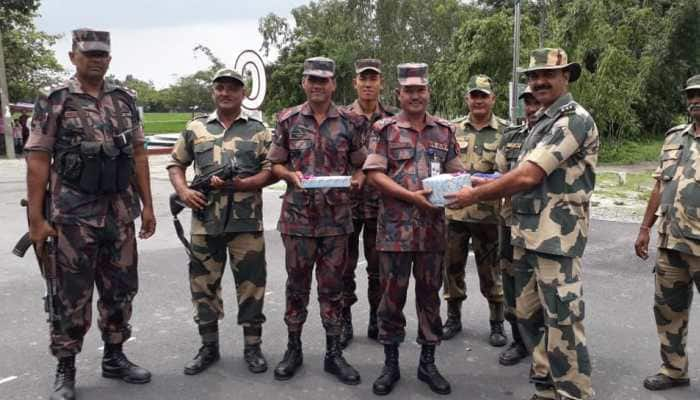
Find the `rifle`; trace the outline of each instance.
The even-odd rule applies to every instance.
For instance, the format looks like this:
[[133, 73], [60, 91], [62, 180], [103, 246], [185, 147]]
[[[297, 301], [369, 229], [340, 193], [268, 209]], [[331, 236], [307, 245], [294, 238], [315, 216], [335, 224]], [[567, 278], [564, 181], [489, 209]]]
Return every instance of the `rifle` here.
[[[46, 285], [46, 292], [43, 298], [44, 302], [44, 308], [48, 315], [47, 322], [53, 323], [59, 320], [56, 309], [57, 294], [56, 259], [56, 245], [54, 237], [48, 237], [44, 244], [40, 247], [31, 241], [28, 231], [22, 236], [11, 252], [19, 257], [24, 257], [29, 247], [32, 246], [38, 263], [41, 274], [45, 281]], [[44, 217], [50, 222], [50, 193], [47, 189], [44, 199]], [[22, 199], [20, 203], [21, 206], [27, 208], [27, 221], [29, 222], [28, 200]]]
[[[235, 156], [231, 161], [205, 174], [195, 176], [192, 182], [189, 186], [190, 189], [198, 191], [205, 195], [212, 190], [211, 183], [211, 179], [215, 176], [225, 181], [233, 178], [242, 174], [242, 171], [238, 166]], [[188, 255], [191, 256], [191, 247], [189, 241], [185, 238], [183, 228], [178, 218], [178, 214], [188, 206], [179, 197], [176, 193], [171, 193], [169, 200], [170, 210], [173, 217], [173, 222], [178, 237], [184, 246]]]

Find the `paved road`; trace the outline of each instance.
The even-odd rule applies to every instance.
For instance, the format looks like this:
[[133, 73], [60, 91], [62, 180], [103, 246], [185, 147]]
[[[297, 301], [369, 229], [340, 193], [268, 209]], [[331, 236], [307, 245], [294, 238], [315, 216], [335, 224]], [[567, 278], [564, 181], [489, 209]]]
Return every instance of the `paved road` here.
[[[361, 386], [344, 386], [322, 371], [324, 340], [316, 300], [311, 301], [309, 320], [304, 334], [305, 365], [296, 378], [286, 383], [274, 381], [271, 370], [261, 375], [251, 375], [242, 361], [242, 331], [235, 323], [235, 307], [232, 275], [227, 273], [223, 283], [228, 316], [222, 323], [222, 360], [203, 375], [192, 377], [182, 375], [182, 367], [196, 352], [198, 341], [189, 301], [185, 255], [172, 230], [166, 202], [169, 186], [162, 170], [162, 159], [153, 158], [153, 184], [156, 197], [158, 232], [154, 238], [140, 242], [140, 292], [134, 303], [133, 338], [126, 347], [131, 358], [153, 371], [153, 382], [144, 386], [133, 386], [102, 378], [98, 372], [102, 345], [95, 325], [90, 331], [78, 360], [78, 393], [81, 399], [273, 399], [372, 399], [371, 384], [380, 371], [384, 356], [381, 347], [365, 338], [367, 303], [363, 298], [354, 309], [357, 338], [345, 353], [349, 361], [360, 370], [363, 380]], [[653, 285], [650, 262], [639, 262], [630, 249], [636, 233], [636, 225], [595, 220], [592, 225], [591, 238], [584, 261], [587, 308], [586, 328], [594, 369], [593, 380], [600, 400], [687, 400], [700, 398], [700, 369], [696, 361], [700, 355], [699, 312], [697, 302], [693, 308], [688, 351], [691, 356], [692, 387], [659, 394], [651, 393], [641, 388], [641, 378], [655, 371], [659, 363], [657, 341], [651, 308]], [[10, 254], [10, 247], [26, 227], [18, 200], [24, 193], [24, 164], [18, 161], [0, 161], [0, 219], [4, 226], [0, 233], [0, 302], [0, 399], [24, 400], [45, 399], [52, 381], [55, 364], [47, 349], [47, 329], [40, 299], [44, 287], [32, 258], [18, 259]], [[488, 320], [487, 303], [479, 294], [475, 271], [470, 258], [467, 277], [471, 296], [465, 304], [465, 331], [453, 340], [442, 344], [438, 350], [438, 365], [453, 385], [453, 394], [448, 398], [503, 400], [528, 399], [531, 393], [527, 378], [527, 366], [501, 367], [496, 363], [499, 350], [487, 346]], [[265, 191], [268, 282], [265, 309], [268, 320], [264, 327], [263, 346], [272, 368], [280, 359], [286, 346], [286, 331], [283, 322], [285, 273], [281, 240], [274, 227], [279, 208], [279, 191]], [[437, 398], [415, 376], [419, 348], [415, 343], [416, 321], [412, 295], [407, 304], [408, 339], [401, 349], [402, 382], [389, 398], [414, 399]], [[366, 290], [365, 272], [360, 270], [358, 287], [361, 293]]]

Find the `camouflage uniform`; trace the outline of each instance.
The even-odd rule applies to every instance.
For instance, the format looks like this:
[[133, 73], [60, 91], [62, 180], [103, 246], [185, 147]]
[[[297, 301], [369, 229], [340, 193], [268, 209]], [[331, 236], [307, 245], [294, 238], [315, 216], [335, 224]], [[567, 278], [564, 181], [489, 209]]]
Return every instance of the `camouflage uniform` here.
[[658, 248], [658, 256], [655, 268], [656, 279], [654, 303], [654, 313], [661, 345], [660, 350], [663, 363], [659, 373], [675, 379], [688, 379], [688, 358], [685, 350], [687, 339], [690, 307], [692, 299], [693, 283], [700, 292], [700, 135], [696, 134], [694, 124], [679, 125], [668, 131], [661, 152], [659, 167], [655, 171], [654, 176], [661, 184], [661, 203], [657, 214], [660, 218]]
[[[498, 263], [498, 244], [499, 200], [479, 203], [462, 209], [445, 209], [448, 222], [447, 235], [447, 247], [445, 265], [445, 278], [444, 297], [446, 301], [460, 303], [466, 299], [465, 268], [471, 240], [477, 266], [481, 293], [489, 302], [491, 321], [503, 321], [503, 291]], [[461, 151], [461, 158], [467, 172], [492, 173], [496, 171], [495, 158], [501, 135], [508, 122], [493, 115], [488, 126], [478, 130], [472, 125], [471, 116], [467, 115], [464, 119], [456, 121], [457, 127], [456, 135]]]
[[[216, 340], [216, 322], [224, 317], [223, 302], [221, 295], [221, 281], [228, 253], [237, 291], [238, 313], [238, 324], [244, 327], [246, 345], [260, 343], [261, 325], [266, 320], [262, 312], [266, 281], [266, 268], [262, 213], [262, 190], [241, 192], [226, 187], [221, 190], [214, 190], [207, 193], [207, 204], [202, 211], [194, 211], [191, 226], [192, 257], [189, 264], [190, 287], [194, 309], [194, 319], [205, 342]], [[244, 176], [251, 176], [270, 168], [270, 163], [266, 159], [271, 141], [271, 133], [261, 122], [242, 113], [227, 129], [223, 126], [216, 111], [211, 114], [198, 117], [189, 122], [173, 148], [172, 159], [166, 168], [179, 167], [184, 170], [194, 162], [196, 174], [203, 175], [234, 160]]]
[[[348, 263], [343, 276], [343, 306], [347, 308], [353, 305], [357, 300], [355, 293], [356, 286], [355, 281], [355, 270], [357, 266], [359, 255], [359, 244], [360, 232], [362, 232], [364, 253], [367, 264], [366, 268], [368, 280], [368, 299], [371, 309], [376, 310], [382, 295], [379, 279], [379, 265], [378, 256], [375, 245], [376, 244], [377, 216], [379, 206], [380, 192], [370, 185], [364, 185], [361, 191], [351, 191], [353, 227], [353, 232], [350, 236], [349, 245]], [[360, 106], [356, 100], [346, 108], [348, 112], [364, 117], [369, 126], [381, 119], [395, 115], [397, 111], [379, 104], [377, 110], [368, 120], [363, 114]], [[369, 131], [365, 129], [362, 143], [365, 148], [369, 145]]]
[[[285, 321], [290, 332], [300, 332], [306, 319], [312, 271], [315, 263], [322, 320], [328, 335], [339, 335], [341, 326], [340, 317], [342, 305], [343, 272], [347, 263], [347, 250], [348, 236], [353, 230], [351, 214], [351, 202], [348, 189], [324, 189], [304, 190], [289, 186], [284, 196], [278, 229], [281, 233], [285, 247], [285, 261], [288, 275], [286, 287], [287, 307]], [[364, 120], [336, 107], [332, 103], [323, 122], [319, 127], [308, 102], [279, 112], [277, 119], [277, 126], [268, 158], [270, 162], [283, 164], [291, 171], [298, 171], [311, 176], [350, 175], [353, 169], [362, 165], [366, 155], [362, 142], [362, 131], [366, 129]]]
[[[416, 297], [419, 326], [417, 341], [421, 344], [439, 344], [442, 334], [439, 293], [442, 282], [442, 265], [445, 246], [444, 210], [426, 211], [395, 198], [382, 196], [378, 216], [377, 246], [380, 262], [380, 275], [383, 294], [378, 310], [379, 328], [379, 341], [384, 344], [400, 343], [404, 340], [406, 323], [403, 311], [412, 266], [416, 285]], [[373, 124], [367, 160], [362, 168], [366, 171], [377, 170], [384, 172], [397, 183], [410, 191], [422, 190], [422, 180], [431, 176], [431, 161], [439, 160], [442, 172], [455, 172], [464, 170], [458, 156], [459, 150], [454, 134], [454, 127], [445, 121], [426, 114], [426, 126], [420, 133], [413, 129], [402, 112], [396, 116], [381, 120]]]
[[[132, 311], [132, 301], [138, 290], [137, 267], [137, 252], [133, 219], [140, 217], [140, 203], [135, 188], [130, 185], [123, 191], [110, 194], [88, 194], [78, 188], [73, 180], [70, 184], [59, 172], [69, 175], [80, 174], [79, 157], [75, 151], [83, 143], [110, 153], [117, 147], [115, 136], [132, 129], [130, 146], [143, 146], [144, 138], [133, 94], [105, 81], [100, 97], [94, 98], [84, 92], [78, 79], [74, 77], [39, 98], [35, 104], [31, 132], [25, 150], [49, 152], [53, 158], [50, 175], [51, 201], [51, 220], [58, 234], [56, 253], [56, 274], [58, 281], [57, 321], [51, 325], [51, 351], [57, 358], [70, 357], [81, 351], [84, 336], [91, 324], [93, 286], [98, 287], [98, 324], [106, 344], [121, 344], [131, 336], [130, 318]], [[133, 150], [128, 145], [118, 157], [133, 157]]]

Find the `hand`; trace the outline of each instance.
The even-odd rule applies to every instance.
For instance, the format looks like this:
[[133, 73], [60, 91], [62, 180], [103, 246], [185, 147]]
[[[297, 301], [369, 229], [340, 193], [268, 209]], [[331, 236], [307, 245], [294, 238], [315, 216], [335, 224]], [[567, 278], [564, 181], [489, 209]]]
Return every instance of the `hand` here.
[[214, 189], [218, 189], [216, 190], [223, 188], [226, 182], [217, 176], [212, 176], [210, 180], [210, 186]]
[[241, 178], [237, 176], [232, 179], [233, 185], [233, 189], [236, 191], [244, 192], [249, 191], [252, 189], [248, 179], [246, 178]]
[[146, 207], [142, 210], [141, 219], [141, 228], [139, 234], [139, 238], [143, 239], [147, 239], [151, 237], [155, 233], [156, 223], [154, 212], [152, 207]]
[[352, 175], [351, 180], [351, 189], [359, 191], [363, 188], [366, 178], [366, 176], [362, 170], [358, 170]]
[[644, 260], [648, 259], [648, 248], [650, 237], [649, 228], [640, 228], [640, 230], [634, 246], [635, 250], [637, 256]]
[[285, 178], [288, 184], [293, 186], [299, 189], [303, 189], [302, 185], [303, 175], [300, 171], [289, 171]]
[[431, 210], [429, 211], [435, 210], [439, 208], [431, 203], [428, 198], [432, 191], [431, 189], [424, 189], [413, 192], [413, 203], [418, 207], [423, 210]]
[[49, 236], [56, 237], [57, 233], [53, 227], [43, 218], [34, 222], [30, 222], [29, 231], [30, 239], [37, 247], [39, 251]]
[[206, 198], [203, 193], [189, 188], [186, 188], [177, 193], [179, 197], [190, 209], [201, 210], [206, 206]]
[[477, 200], [474, 195], [475, 190], [471, 187], [464, 187], [457, 192], [445, 194], [446, 206], [451, 209], [457, 209], [466, 207], [473, 204], [477, 203]]

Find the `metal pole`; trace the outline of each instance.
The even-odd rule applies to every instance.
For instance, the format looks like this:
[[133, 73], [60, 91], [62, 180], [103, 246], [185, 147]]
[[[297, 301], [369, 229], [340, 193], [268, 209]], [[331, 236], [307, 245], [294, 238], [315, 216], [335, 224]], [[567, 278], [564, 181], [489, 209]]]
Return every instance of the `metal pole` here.
[[6, 77], [4, 58], [4, 52], [2, 42], [2, 33], [0, 30], [0, 101], [1, 105], [0, 112], [2, 112], [3, 117], [5, 145], [7, 158], [15, 159], [14, 138], [11, 125], [12, 119], [9, 104], [8, 91]]
[[521, 0], [515, 0], [514, 15], [514, 25], [513, 48], [513, 56], [512, 79], [510, 102], [510, 119], [513, 124], [515, 121], [518, 98], [518, 87], [519, 75], [517, 71], [519, 62], [520, 46], [520, 38]]

